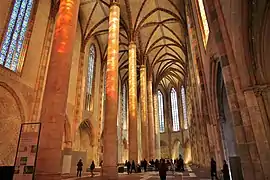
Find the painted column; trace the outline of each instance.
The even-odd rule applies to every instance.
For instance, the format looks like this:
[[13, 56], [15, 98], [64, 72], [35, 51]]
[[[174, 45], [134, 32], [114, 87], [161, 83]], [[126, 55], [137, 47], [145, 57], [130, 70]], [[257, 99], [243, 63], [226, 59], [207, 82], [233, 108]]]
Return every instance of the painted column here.
[[156, 155], [154, 156], [158, 159], [162, 158], [161, 157], [160, 142], [160, 128], [159, 124], [158, 111], [158, 100], [157, 93], [155, 92], [153, 97], [154, 102], [152, 103], [154, 103], [153, 107], [154, 106], [153, 110], [154, 110], [155, 126], [155, 143], [156, 143], [155, 147], [156, 151], [155, 149]]
[[36, 174], [36, 179], [43, 180], [61, 180], [61, 151], [64, 128], [64, 123], [66, 111], [67, 98], [69, 85], [69, 81], [71, 66], [73, 47], [75, 39], [77, 20], [78, 16], [79, 4], [80, 1], [76, 0], [61, 0], [58, 15], [56, 21], [55, 30], [52, 47], [51, 54], [46, 83], [43, 99], [40, 119], [42, 124], [41, 129], [41, 133], [37, 159]]
[[146, 68], [143, 64], [140, 69], [140, 89], [141, 107], [141, 120], [142, 124], [141, 128], [142, 146], [142, 158], [144, 158], [147, 160], [149, 159], [148, 138], [148, 128], [147, 111], [147, 97], [146, 72]]
[[147, 83], [148, 97], [148, 133], [149, 137], [148, 141], [149, 149], [149, 160], [157, 158], [155, 156], [155, 127], [154, 116], [153, 111], [154, 113], [153, 106], [153, 101], [152, 84], [152, 77], [150, 77]]
[[109, 14], [109, 24], [108, 47], [108, 52], [106, 75], [106, 93], [105, 110], [104, 133], [104, 153], [103, 157], [104, 162], [103, 169], [104, 176], [108, 179], [117, 179], [118, 174], [117, 171], [117, 149], [118, 151], [117, 142], [117, 125], [118, 103], [118, 65], [119, 43], [119, 33], [120, 7], [118, 3], [112, 2], [110, 7]]
[[165, 120], [167, 124], [168, 134], [168, 146], [169, 154], [169, 158], [172, 158], [172, 133], [173, 129], [172, 118], [172, 111], [171, 100], [170, 93], [168, 94], [166, 94], [166, 99], [165, 104], [166, 102], [164, 109], [165, 107], [165, 118], [166, 116]]
[[132, 41], [129, 46], [129, 101], [128, 99], [129, 106], [128, 111], [129, 109], [129, 159], [130, 161], [135, 160], [133, 161], [138, 162], [138, 150], [137, 123], [137, 78], [136, 59], [136, 44]]

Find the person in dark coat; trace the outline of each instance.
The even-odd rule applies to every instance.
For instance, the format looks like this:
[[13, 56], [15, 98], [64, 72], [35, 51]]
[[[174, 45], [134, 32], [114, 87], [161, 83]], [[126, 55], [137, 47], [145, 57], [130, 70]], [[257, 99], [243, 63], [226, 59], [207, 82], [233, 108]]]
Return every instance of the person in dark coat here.
[[130, 160], [129, 162], [128, 160], [126, 164], [127, 168], [127, 173], [130, 174], [131, 166]]
[[217, 180], [218, 180], [217, 173], [216, 162], [212, 157], [211, 159], [211, 179], [214, 180], [214, 176], [216, 179]]
[[229, 168], [227, 163], [224, 159], [223, 170], [222, 168], [223, 178], [225, 180], [230, 180]]
[[131, 170], [130, 173], [132, 173], [133, 169], [136, 174], [136, 167], [135, 162], [136, 161], [132, 160]]
[[159, 172], [160, 180], [166, 180], [166, 179], [168, 168], [167, 164], [166, 164], [164, 159], [162, 159], [159, 167]]
[[80, 159], [77, 164], [77, 177], [81, 177], [81, 175], [83, 164], [81, 159]]
[[90, 166], [91, 176], [92, 177], [94, 177], [94, 173], [93, 172], [95, 168], [95, 165], [93, 160]]
[[146, 160], [144, 159], [143, 163], [144, 171], [145, 173], [147, 170], [147, 164], [148, 164]]

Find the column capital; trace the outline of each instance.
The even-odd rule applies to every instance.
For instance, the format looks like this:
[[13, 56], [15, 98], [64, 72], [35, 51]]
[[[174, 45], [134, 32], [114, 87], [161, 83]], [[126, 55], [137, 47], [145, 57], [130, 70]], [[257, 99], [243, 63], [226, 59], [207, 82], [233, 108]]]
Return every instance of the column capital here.
[[117, 0], [111, 0], [110, 5], [110, 7], [114, 6], [118, 6], [120, 9], [120, 2]]
[[140, 65], [140, 69], [145, 69], [147, 67], [144, 65]]
[[250, 91], [254, 92], [256, 96], [260, 96], [263, 92], [267, 92], [270, 91], [270, 84], [264, 84], [262, 85], [256, 85], [250, 86], [244, 89], [243, 90], [244, 93], [250, 92]]
[[136, 46], [136, 44], [133, 40], [129, 42], [129, 46]]

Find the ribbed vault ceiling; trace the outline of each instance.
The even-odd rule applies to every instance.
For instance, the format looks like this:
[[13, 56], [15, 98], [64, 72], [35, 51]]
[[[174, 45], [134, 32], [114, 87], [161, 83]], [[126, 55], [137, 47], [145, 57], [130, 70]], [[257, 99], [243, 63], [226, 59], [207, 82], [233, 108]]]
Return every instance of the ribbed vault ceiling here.
[[[184, 4], [183, 0], [120, 0], [121, 17], [120, 24], [120, 53], [119, 60], [120, 76], [123, 81], [127, 81], [128, 77], [128, 45], [131, 40], [135, 42], [137, 46], [137, 61], [138, 67], [143, 64], [147, 66], [148, 73], [152, 73], [155, 87], [162, 82], [163, 86], [177, 86], [182, 83], [185, 74], [186, 60], [185, 54], [186, 54], [185, 36], [186, 32], [184, 9]], [[81, 0], [79, 16], [83, 37], [84, 44], [94, 37], [98, 42], [101, 52], [101, 57], [106, 61], [106, 57], [108, 34], [108, 20], [110, 0]]]

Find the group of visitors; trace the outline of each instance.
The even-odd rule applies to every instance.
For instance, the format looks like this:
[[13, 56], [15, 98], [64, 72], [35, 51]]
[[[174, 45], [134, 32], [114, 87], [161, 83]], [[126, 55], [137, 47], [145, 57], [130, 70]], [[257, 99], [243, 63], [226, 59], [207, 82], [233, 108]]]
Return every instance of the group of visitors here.
[[[81, 177], [81, 175], [83, 168], [83, 164], [82, 159], [80, 159], [77, 164], [77, 177]], [[91, 177], [94, 177], [94, 173], [93, 173], [95, 168], [95, 164], [93, 160], [90, 166]]]
[[[214, 179], [218, 180], [219, 179], [217, 173], [217, 169], [216, 162], [212, 157], [211, 159], [211, 179], [214, 180]], [[228, 165], [226, 161], [224, 159], [222, 172], [223, 178], [223, 180], [230, 180], [229, 166]]]
[[133, 159], [131, 164], [131, 162], [126, 160], [125, 165], [127, 168], [127, 173], [130, 174], [134, 171], [135, 172], [141, 172], [142, 168], [143, 169], [145, 173], [148, 169], [151, 169], [157, 171], [159, 170], [162, 160], [164, 160], [166, 165], [167, 166], [169, 170], [183, 172], [184, 170], [184, 161], [181, 155], [179, 159], [171, 160], [173, 159], [169, 160], [169, 158], [166, 162], [165, 159], [160, 159], [161, 160], [156, 159], [155, 162], [153, 159], [149, 161], [149, 164], [145, 159], [140, 162], [137, 166], [134, 160]]
[[[130, 174], [134, 171], [136, 173], [142, 172], [141, 171], [142, 167], [145, 173], [149, 167], [153, 167], [155, 171], [159, 171], [159, 175], [161, 180], [166, 180], [167, 172], [169, 170], [171, 170], [174, 174], [174, 171], [178, 171], [182, 172], [185, 171], [183, 158], [180, 155], [179, 159], [173, 160], [169, 160], [165, 161], [165, 159], [159, 159], [161, 160], [156, 159], [155, 162], [153, 159], [148, 163], [145, 159], [141, 161], [141, 163], [136, 165], [135, 161], [133, 160], [132, 159], [132, 164], [131, 162], [126, 160], [125, 165], [127, 168], [127, 173]], [[210, 162], [211, 172], [211, 179], [214, 180], [214, 179], [218, 180], [217, 167], [216, 162], [212, 157], [211, 160], [211, 164]], [[223, 180], [230, 180], [229, 167], [226, 161], [224, 159], [224, 162], [222, 172], [223, 176]], [[80, 159], [77, 164], [77, 177], [81, 177], [81, 173], [83, 168], [83, 163], [81, 159]], [[91, 177], [95, 176], [94, 175], [93, 170], [94, 172], [95, 166], [95, 164], [93, 160], [90, 166]], [[102, 168], [103, 160], [102, 162], [101, 160], [100, 165]]]

